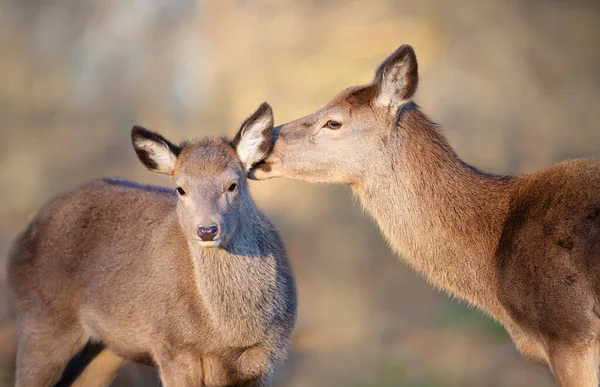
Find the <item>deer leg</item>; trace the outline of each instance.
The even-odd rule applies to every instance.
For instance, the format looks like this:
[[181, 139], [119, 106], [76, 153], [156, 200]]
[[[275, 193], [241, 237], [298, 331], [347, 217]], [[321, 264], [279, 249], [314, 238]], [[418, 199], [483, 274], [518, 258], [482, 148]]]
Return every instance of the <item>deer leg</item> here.
[[510, 335], [517, 349], [525, 358], [534, 363], [539, 365], [548, 366], [549, 364], [545, 346], [537, 339], [525, 333], [519, 328], [516, 326], [505, 326]]
[[161, 381], [164, 387], [198, 387], [203, 386], [202, 364], [200, 358], [184, 352], [172, 353], [177, 351], [160, 351], [154, 355], [158, 368]]
[[23, 324], [19, 333], [17, 357], [16, 387], [49, 387], [58, 381], [64, 368], [69, 361], [86, 343], [87, 339], [81, 329], [65, 330], [64, 328], [58, 329], [46, 326], [39, 326], [33, 327]]
[[123, 358], [115, 354], [106, 347], [85, 369], [81, 375], [80, 375], [70, 387], [104, 387], [110, 385], [110, 384], [125, 361]]
[[549, 353], [551, 369], [557, 381], [561, 387], [598, 387], [597, 363], [595, 353], [595, 348], [589, 345], [551, 345]]

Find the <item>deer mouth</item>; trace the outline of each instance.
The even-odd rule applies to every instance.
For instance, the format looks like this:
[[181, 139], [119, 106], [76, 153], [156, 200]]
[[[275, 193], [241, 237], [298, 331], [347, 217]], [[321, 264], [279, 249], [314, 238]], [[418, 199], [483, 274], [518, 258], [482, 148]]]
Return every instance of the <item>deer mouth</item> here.
[[252, 166], [247, 175], [249, 179], [256, 180], [265, 180], [276, 177], [278, 176], [277, 172], [273, 170], [273, 163], [264, 160]]
[[202, 248], [215, 248], [220, 247], [222, 243], [222, 239], [220, 238], [218, 238], [211, 241], [208, 241], [198, 240], [198, 242]]

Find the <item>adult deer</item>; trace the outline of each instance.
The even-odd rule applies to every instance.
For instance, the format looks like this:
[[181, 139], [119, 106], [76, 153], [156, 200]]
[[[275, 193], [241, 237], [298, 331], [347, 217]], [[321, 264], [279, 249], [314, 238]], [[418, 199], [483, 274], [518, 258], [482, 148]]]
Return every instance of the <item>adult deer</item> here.
[[53, 201], [42, 210], [16, 242], [9, 264], [10, 281], [15, 294], [19, 325], [19, 342], [17, 364], [17, 387], [49, 386], [57, 381], [70, 358], [88, 342], [100, 342], [122, 361], [109, 361], [103, 382], [108, 384], [125, 359], [157, 365], [164, 386], [266, 386], [275, 364], [285, 357], [296, 314], [295, 284], [283, 244], [275, 228], [252, 200], [246, 178], [247, 167], [266, 156], [272, 140], [273, 120], [271, 108], [264, 103], [243, 125], [234, 139], [210, 138], [175, 145], [156, 133], [137, 127], [132, 128], [132, 142], [138, 157], [149, 170], [172, 176], [177, 189], [141, 185], [127, 181], [107, 179], [93, 181]]
[[270, 155], [249, 172], [254, 179], [282, 177], [321, 183], [349, 184], [374, 218], [396, 252], [434, 285], [490, 314], [504, 325], [523, 355], [535, 362], [549, 365], [559, 383], [564, 387], [597, 386], [597, 377], [600, 324], [600, 159], [567, 161], [534, 173], [515, 176], [495, 176], [481, 172], [463, 162], [450, 147], [437, 126], [424, 115], [412, 100], [418, 81], [417, 59], [411, 46], [403, 45], [380, 65], [371, 84], [347, 88], [338, 94], [324, 107], [309, 115], [275, 128], [275, 143]]

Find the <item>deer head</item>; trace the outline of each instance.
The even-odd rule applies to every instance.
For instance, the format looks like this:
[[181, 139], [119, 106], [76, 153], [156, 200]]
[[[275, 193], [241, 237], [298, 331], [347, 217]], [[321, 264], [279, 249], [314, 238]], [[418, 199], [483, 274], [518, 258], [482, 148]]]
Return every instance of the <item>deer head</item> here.
[[177, 211], [182, 228], [187, 235], [203, 247], [218, 247], [227, 244], [235, 235], [242, 221], [253, 214], [255, 207], [249, 192], [245, 172], [254, 164], [259, 162], [267, 156], [272, 142], [273, 116], [271, 107], [264, 102], [255, 113], [246, 120], [233, 140], [208, 138], [176, 145], [157, 133], [149, 131], [139, 126], [134, 126], [131, 133], [133, 146], [140, 161], [151, 171], [169, 175], [174, 181], [178, 198]]
[[275, 142], [272, 151], [263, 162], [251, 169], [249, 177], [256, 179], [266, 179], [276, 177], [283, 177], [321, 183], [331, 183], [354, 184], [373, 171], [372, 160], [377, 159], [388, 138], [396, 129], [394, 124], [405, 106], [409, 106], [418, 84], [417, 59], [411, 46], [404, 45], [399, 48], [380, 65], [372, 82], [367, 85], [350, 87], [337, 94], [328, 104], [311, 114], [280, 126], [274, 129]]

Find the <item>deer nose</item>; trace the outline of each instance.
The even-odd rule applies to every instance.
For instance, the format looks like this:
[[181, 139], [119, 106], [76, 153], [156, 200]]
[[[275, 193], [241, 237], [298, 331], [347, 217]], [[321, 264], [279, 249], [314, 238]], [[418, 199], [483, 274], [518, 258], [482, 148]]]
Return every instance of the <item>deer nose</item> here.
[[198, 226], [197, 230], [197, 234], [199, 238], [203, 241], [213, 241], [216, 236], [217, 236], [219, 230], [218, 225], [214, 224], [207, 227], [203, 226]]

